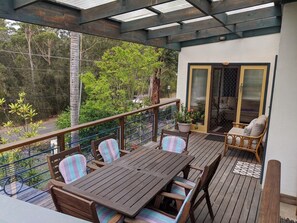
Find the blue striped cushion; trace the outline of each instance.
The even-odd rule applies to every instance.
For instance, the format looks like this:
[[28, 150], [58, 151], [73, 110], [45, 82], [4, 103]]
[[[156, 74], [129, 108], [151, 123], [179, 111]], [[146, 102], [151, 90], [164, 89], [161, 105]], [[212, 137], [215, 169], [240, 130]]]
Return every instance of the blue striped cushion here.
[[[113, 210], [100, 205], [97, 205], [96, 207], [97, 215], [99, 219], [100, 223], [108, 223], [117, 213], [117, 212]], [[124, 221], [124, 217], [123, 217], [116, 223], [123, 223]]]
[[[186, 193], [184, 188], [175, 184], [172, 184], [171, 193], [178, 194], [184, 196], [186, 196]], [[177, 181], [184, 183], [193, 187], [195, 187], [196, 184], [193, 182], [177, 176], [178, 177], [174, 177], [174, 180]]]
[[98, 148], [101, 155], [105, 163], [111, 163], [119, 158], [120, 158], [120, 153], [117, 141], [114, 139], [107, 139], [99, 144]]
[[135, 219], [140, 220], [147, 221], [145, 222], [152, 223], [174, 223], [176, 222], [175, 219], [173, 219], [169, 217], [158, 212], [154, 211], [150, 209], [145, 208], [143, 209], [142, 209], [140, 213], [135, 217]]
[[64, 179], [65, 183], [68, 184], [86, 175], [87, 174], [86, 169], [86, 159], [83, 155], [79, 154], [74, 154], [76, 155], [69, 156], [63, 159], [59, 164], [59, 170]]
[[182, 153], [184, 150], [186, 146], [186, 142], [181, 138], [176, 136], [165, 136], [162, 140], [162, 148], [164, 151], [168, 151], [178, 153]]
[[175, 222], [178, 222], [181, 217], [183, 210], [185, 206], [185, 205], [189, 199], [193, 191], [194, 190], [191, 190], [185, 199], [182, 206], [181, 207], [176, 217]]

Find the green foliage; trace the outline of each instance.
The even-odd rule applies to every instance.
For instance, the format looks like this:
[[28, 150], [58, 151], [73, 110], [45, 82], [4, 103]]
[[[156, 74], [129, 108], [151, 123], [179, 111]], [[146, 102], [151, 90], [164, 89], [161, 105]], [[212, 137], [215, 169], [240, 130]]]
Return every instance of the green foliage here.
[[181, 107], [180, 111], [177, 111], [175, 115], [176, 121], [180, 123], [190, 123], [192, 122], [191, 113], [188, 111], [187, 110], [185, 107], [186, 106], [181, 105]]
[[[33, 122], [33, 118], [38, 114], [31, 104], [27, 103], [25, 98], [26, 94], [23, 92], [21, 92], [18, 99], [13, 103], [8, 104], [8, 110], [5, 105], [6, 101], [4, 98], [0, 98], [0, 108], [3, 112], [7, 118], [7, 122], [3, 123], [3, 126], [6, 130], [5, 135], [6, 133], [7, 137], [2, 136], [0, 143], [4, 144], [15, 140], [29, 138], [36, 136], [38, 133], [38, 131], [41, 127], [42, 121]], [[35, 159], [29, 159], [19, 162], [18, 167], [14, 162], [26, 157], [26, 155], [30, 156], [32, 147], [35, 145], [30, 145], [25, 147], [11, 150], [1, 154], [0, 164], [9, 164], [10, 172], [17, 172], [19, 168], [26, 169], [29, 170], [22, 174], [24, 178], [30, 178], [26, 184], [32, 185], [41, 180], [41, 176], [31, 177], [37, 174], [36, 169], [31, 169], [34, 165]], [[0, 177], [4, 177], [4, 173], [0, 173]]]
[[159, 55], [152, 47], [147, 47], [136, 44], [129, 43], [125, 43], [121, 46], [113, 47], [113, 48], [105, 52], [100, 62], [96, 62], [100, 71], [98, 76], [90, 72], [83, 75], [82, 78], [88, 98], [87, 101], [93, 101], [94, 104], [97, 104], [98, 109], [104, 109], [110, 112], [115, 110], [117, 114], [129, 111], [137, 106], [132, 103], [133, 96], [137, 94], [143, 94], [147, 92], [150, 77], [158, 67], [162, 66], [162, 62], [158, 61]]

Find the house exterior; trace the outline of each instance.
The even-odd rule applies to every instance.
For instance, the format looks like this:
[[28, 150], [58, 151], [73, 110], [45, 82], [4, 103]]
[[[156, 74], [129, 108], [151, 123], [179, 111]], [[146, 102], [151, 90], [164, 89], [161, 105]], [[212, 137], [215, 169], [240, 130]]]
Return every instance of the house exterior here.
[[[265, 93], [265, 99], [263, 105], [262, 113], [270, 116], [270, 123], [267, 138], [266, 154], [264, 167], [267, 167], [267, 162], [272, 159], [280, 160], [282, 166], [281, 179], [281, 193], [289, 196], [296, 197], [297, 193], [297, 141], [296, 132], [297, 116], [296, 117], [297, 101], [296, 99], [297, 91], [296, 85], [297, 81], [296, 62], [297, 64], [297, 28], [296, 24], [297, 18], [297, 2], [284, 4], [283, 11], [283, 17], [280, 33], [220, 42], [206, 44], [187, 47], [182, 48], [179, 57], [178, 65], [177, 98], [181, 99], [182, 103], [189, 104], [189, 78], [191, 66], [210, 66], [219, 65], [227, 67], [231, 64], [236, 64], [240, 66], [248, 66], [267, 65], [267, 79]], [[208, 130], [205, 128], [201, 128], [204, 133]], [[265, 176], [266, 168], [263, 172]]]

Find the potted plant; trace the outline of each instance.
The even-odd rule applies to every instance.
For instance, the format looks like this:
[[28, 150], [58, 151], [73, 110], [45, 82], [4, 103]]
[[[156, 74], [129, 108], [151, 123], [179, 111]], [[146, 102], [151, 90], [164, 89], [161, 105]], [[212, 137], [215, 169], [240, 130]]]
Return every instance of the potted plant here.
[[176, 115], [175, 115], [178, 126], [180, 132], [189, 132], [191, 127], [192, 120], [191, 115], [191, 113], [187, 111], [185, 107], [182, 104], [180, 111], [176, 112]]

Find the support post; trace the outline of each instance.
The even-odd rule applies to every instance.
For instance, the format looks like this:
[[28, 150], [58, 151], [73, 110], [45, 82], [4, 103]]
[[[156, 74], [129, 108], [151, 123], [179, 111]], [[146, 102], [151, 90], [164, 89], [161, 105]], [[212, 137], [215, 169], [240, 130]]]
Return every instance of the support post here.
[[124, 135], [125, 127], [125, 117], [121, 117], [119, 120], [120, 132], [120, 140], [119, 138], [120, 142], [120, 146], [123, 151], [125, 148], [124, 149], [125, 145], [124, 147], [125, 143], [125, 139]]
[[62, 135], [58, 135], [57, 138], [57, 144], [60, 149], [60, 152], [65, 150], [65, 138], [64, 134], [60, 134]]
[[[180, 107], [180, 100], [176, 102], [176, 106], [177, 112], [179, 111]], [[175, 125], [175, 129], [178, 130], [178, 126], [176, 121]]]
[[157, 142], [158, 130], [158, 122], [159, 116], [158, 118], [159, 111], [159, 107], [157, 107], [153, 109], [154, 116], [154, 120], [153, 131], [152, 141]]

